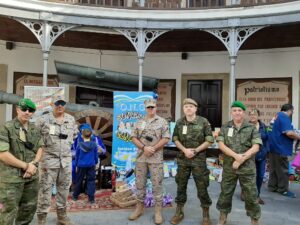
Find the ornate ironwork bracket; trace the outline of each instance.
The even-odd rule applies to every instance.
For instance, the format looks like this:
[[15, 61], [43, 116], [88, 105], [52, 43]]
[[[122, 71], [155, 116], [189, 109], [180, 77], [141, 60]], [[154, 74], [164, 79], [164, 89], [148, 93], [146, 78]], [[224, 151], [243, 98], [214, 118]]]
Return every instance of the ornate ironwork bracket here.
[[20, 19], [16, 18], [17, 22], [18, 21], [25, 26], [35, 35], [42, 47], [43, 57], [43, 86], [47, 86], [48, 77], [47, 79], [48, 71], [48, 60], [51, 46], [58, 37], [66, 31], [76, 26], [74, 25], [65, 24], [46, 22], [48, 21], [36, 21]]
[[64, 24], [47, 22], [35, 21], [30, 20], [16, 19], [18, 21], [28, 28], [31, 32], [35, 35], [42, 47], [42, 51], [45, 52], [49, 52], [52, 45], [57, 38], [62, 34], [68, 30], [76, 26], [74, 25]]
[[262, 26], [260, 27], [240, 27], [236, 28], [220, 29], [207, 29], [203, 30], [206, 31], [210, 33], [216, 37], [224, 44], [228, 51], [230, 55], [230, 57], [236, 57], [239, 50], [243, 43], [253, 34], [257, 31], [265, 27]]
[[115, 30], [123, 34], [132, 44], [136, 50], [138, 55], [138, 58], [144, 58], [145, 53], [147, 49], [154, 40], [164, 33], [168, 31], [166, 30], [154, 30], [136, 29], [117, 29]]
[[[230, 77], [229, 81], [230, 91], [229, 101], [232, 102], [235, 100], [235, 79], [236, 75], [235, 68], [237, 55], [240, 48], [245, 41], [253, 34], [257, 31], [263, 28], [265, 26], [262, 26], [258, 27], [236, 27], [224, 29], [207, 29], [203, 30], [206, 31], [210, 33], [216, 37], [224, 44], [227, 49], [229, 53], [230, 59]], [[230, 106], [229, 108], [229, 116], [230, 114]]]
[[161, 35], [166, 32], [168, 31], [166, 30], [156, 30], [136, 29], [115, 29], [120, 33], [121, 33], [131, 42], [135, 49], [138, 55], [139, 73], [139, 88], [138, 86], [139, 91], [142, 91], [142, 86], [143, 66], [145, 54], [147, 49], [154, 40]]

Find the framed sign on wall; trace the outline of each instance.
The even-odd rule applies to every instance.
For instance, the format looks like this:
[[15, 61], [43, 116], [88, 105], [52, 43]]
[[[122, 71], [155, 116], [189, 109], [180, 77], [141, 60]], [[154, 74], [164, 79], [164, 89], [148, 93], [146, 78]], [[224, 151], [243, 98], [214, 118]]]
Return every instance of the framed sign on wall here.
[[[43, 76], [42, 74], [31, 73], [19, 72], [14, 72], [13, 91], [13, 93], [19, 96], [23, 97], [24, 95], [24, 87], [27, 86], [42, 86]], [[55, 75], [48, 75], [48, 86], [51, 87], [58, 87], [59, 85], [58, 77]], [[16, 115], [16, 113], [14, 109], [12, 115], [14, 118]]]
[[175, 121], [175, 113], [176, 93], [176, 80], [174, 79], [161, 79], [159, 82], [157, 91], [158, 95], [157, 104], [157, 114], [162, 117], [168, 120], [169, 121]]
[[280, 110], [282, 105], [288, 103], [292, 103], [292, 78], [257, 78], [253, 79], [236, 79], [236, 99], [243, 102], [247, 107], [247, 112], [253, 108], [257, 108], [261, 113], [260, 117], [263, 123], [269, 124], [272, 119]]

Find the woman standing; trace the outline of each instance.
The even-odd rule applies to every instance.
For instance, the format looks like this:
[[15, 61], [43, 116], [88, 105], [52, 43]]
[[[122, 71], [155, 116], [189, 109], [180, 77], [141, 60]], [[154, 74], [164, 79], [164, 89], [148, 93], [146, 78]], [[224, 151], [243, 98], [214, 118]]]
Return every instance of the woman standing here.
[[256, 177], [257, 195], [257, 199], [259, 204], [264, 204], [264, 202], [260, 197], [260, 192], [265, 172], [266, 162], [266, 156], [269, 148], [268, 141], [267, 128], [265, 124], [259, 120], [260, 115], [260, 111], [257, 109], [252, 109], [249, 113], [249, 122], [253, 124], [256, 127], [260, 134], [264, 145], [260, 145], [260, 147], [259, 151], [256, 155], [255, 159], [257, 176]]

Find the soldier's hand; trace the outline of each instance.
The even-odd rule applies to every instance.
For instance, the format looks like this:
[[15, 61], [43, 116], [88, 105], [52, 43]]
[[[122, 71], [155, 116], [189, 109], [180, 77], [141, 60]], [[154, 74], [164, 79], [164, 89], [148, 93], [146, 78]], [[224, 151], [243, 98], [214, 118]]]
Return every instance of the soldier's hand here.
[[241, 155], [243, 154], [237, 154], [235, 158], [235, 162], [236, 161], [240, 164], [242, 164], [244, 161], [245, 160], [243, 156]]
[[235, 161], [234, 160], [232, 167], [232, 168], [236, 170], [237, 169], [238, 169], [241, 164], [239, 162]]
[[187, 158], [189, 158], [189, 159], [194, 157], [195, 156], [195, 152], [194, 149], [189, 148], [185, 148], [184, 153]]
[[23, 176], [23, 178], [29, 178], [36, 174], [37, 169], [34, 164], [30, 163], [28, 163], [28, 166]]
[[144, 149], [144, 154], [149, 157], [150, 156], [151, 156], [155, 153], [155, 149], [151, 146], [145, 146]]
[[36, 173], [37, 169], [37, 168], [33, 163], [29, 163], [28, 167], [26, 171], [26, 173], [31, 173], [29, 174], [34, 175]]
[[25, 172], [23, 176], [23, 178], [30, 178], [32, 175], [30, 173], [26, 172]]

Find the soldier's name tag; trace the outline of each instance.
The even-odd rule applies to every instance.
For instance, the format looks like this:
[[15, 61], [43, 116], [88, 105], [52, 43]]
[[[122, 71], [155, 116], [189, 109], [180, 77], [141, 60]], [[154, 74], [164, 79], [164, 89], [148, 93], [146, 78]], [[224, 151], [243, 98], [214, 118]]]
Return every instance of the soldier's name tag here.
[[233, 137], [233, 128], [229, 128], [228, 131], [227, 137], [228, 136], [229, 137]]
[[141, 130], [144, 130], [146, 126], [146, 122], [144, 121], [142, 121], [140, 125]]
[[50, 125], [49, 135], [50, 133], [50, 135], [54, 135], [55, 133], [55, 126], [54, 125]]
[[21, 128], [19, 134], [20, 140], [23, 140], [21, 141], [26, 142], [26, 135], [24, 130], [22, 129]]
[[185, 125], [184, 127], [183, 125], [182, 134], [185, 134], [183, 135], [187, 134], [187, 126]]

